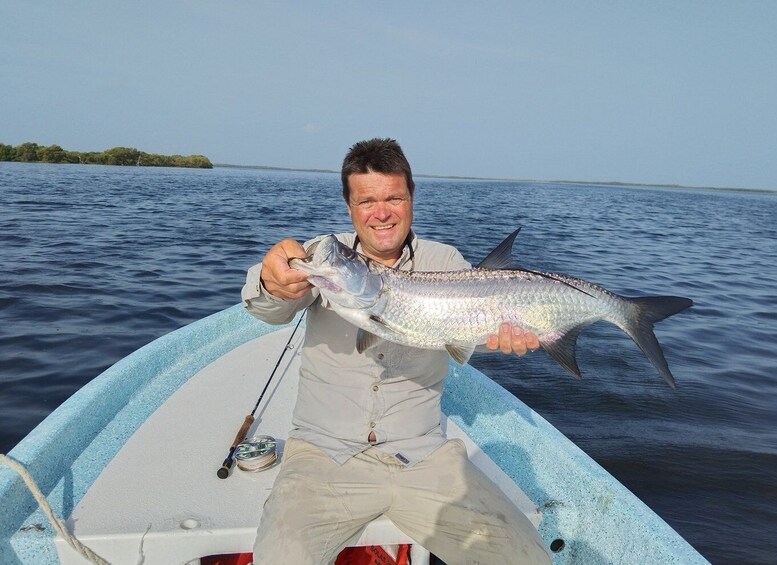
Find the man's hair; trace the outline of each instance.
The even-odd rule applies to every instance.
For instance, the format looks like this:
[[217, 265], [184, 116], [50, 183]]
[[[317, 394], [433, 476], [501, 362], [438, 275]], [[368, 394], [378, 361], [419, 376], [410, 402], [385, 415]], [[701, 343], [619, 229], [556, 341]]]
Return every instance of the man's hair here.
[[344, 199], [348, 202], [350, 197], [350, 188], [348, 182], [349, 174], [365, 174], [371, 172], [386, 174], [403, 174], [412, 199], [415, 187], [410, 166], [400, 146], [395, 140], [387, 138], [383, 139], [376, 138], [355, 143], [350, 149], [344, 159], [341, 173]]

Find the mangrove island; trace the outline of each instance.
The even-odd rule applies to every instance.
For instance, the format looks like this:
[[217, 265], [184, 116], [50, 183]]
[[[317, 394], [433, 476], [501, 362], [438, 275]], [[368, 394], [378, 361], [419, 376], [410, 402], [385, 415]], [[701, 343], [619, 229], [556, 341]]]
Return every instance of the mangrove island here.
[[100, 152], [83, 152], [64, 150], [60, 145], [42, 146], [35, 143], [27, 142], [14, 147], [0, 143], [0, 161], [59, 163], [92, 164], [131, 166], [177, 167], [196, 168], [213, 168], [212, 164], [208, 158], [202, 155], [191, 155], [187, 156], [150, 154], [133, 148], [121, 147], [116, 147]]

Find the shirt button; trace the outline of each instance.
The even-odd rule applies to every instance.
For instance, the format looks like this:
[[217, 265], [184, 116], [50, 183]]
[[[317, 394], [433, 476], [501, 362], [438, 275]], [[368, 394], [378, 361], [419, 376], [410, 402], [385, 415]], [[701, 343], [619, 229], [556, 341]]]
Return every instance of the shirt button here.
[[384, 354], [383, 353], [379, 353], [381, 354], [378, 354], [377, 358], [381, 360], [384, 358]]
[[377, 392], [379, 390], [379, 386], [378, 385], [374, 385], [372, 388], [373, 391]]
[[370, 428], [374, 428], [376, 427], [376, 423], [374, 422], [370, 422]]

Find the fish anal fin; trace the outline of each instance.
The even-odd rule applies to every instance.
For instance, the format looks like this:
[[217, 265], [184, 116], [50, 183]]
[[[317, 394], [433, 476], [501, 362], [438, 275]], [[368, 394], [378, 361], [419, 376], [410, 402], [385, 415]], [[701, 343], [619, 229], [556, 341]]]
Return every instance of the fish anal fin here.
[[472, 355], [475, 349], [475, 345], [466, 345], [446, 344], [445, 348], [456, 363], [462, 365], [466, 364]]
[[376, 344], [379, 338], [379, 337], [374, 334], [362, 329], [358, 329], [356, 341], [357, 341], [356, 347], [358, 352], [362, 353]]
[[583, 326], [577, 326], [568, 330], [557, 337], [549, 339], [540, 338], [540, 342], [542, 346], [553, 359], [561, 366], [578, 379], [582, 378], [581, 372], [577, 363], [576, 356], [576, 343], [578, 336], [583, 328]]

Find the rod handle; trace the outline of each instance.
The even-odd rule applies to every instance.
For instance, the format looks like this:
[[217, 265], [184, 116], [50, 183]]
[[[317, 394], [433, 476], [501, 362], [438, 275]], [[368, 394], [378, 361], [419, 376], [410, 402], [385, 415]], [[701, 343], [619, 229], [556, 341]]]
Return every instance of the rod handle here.
[[246, 417], [241, 427], [237, 433], [231, 447], [233, 449], [237, 447], [246, 437], [249, 429], [253, 423], [255, 419], [253, 415], [249, 414]]
[[255, 419], [253, 415], [249, 414], [245, 419], [241, 427], [236, 435], [227, 457], [223, 462], [221, 467], [217, 472], [217, 476], [221, 479], [226, 479], [229, 475], [229, 473], [234, 461], [234, 453], [237, 447], [246, 437], [249, 429]]

